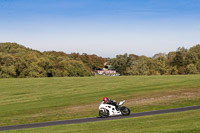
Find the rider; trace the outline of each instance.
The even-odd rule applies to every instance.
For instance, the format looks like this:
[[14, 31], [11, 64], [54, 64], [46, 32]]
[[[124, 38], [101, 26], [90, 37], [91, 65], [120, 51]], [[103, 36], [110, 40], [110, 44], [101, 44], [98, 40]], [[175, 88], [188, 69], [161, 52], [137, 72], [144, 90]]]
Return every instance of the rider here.
[[108, 98], [106, 97], [103, 98], [104, 103], [114, 105], [118, 111], [118, 105], [116, 101]]

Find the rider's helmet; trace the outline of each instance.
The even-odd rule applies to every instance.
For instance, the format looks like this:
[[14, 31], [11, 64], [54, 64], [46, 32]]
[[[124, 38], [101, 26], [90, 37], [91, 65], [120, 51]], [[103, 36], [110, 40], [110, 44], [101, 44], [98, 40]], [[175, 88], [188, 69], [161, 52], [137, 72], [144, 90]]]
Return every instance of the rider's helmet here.
[[108, 98], [106, 97], [103, 98], [104, 103], [106, 103], [108, 100]]

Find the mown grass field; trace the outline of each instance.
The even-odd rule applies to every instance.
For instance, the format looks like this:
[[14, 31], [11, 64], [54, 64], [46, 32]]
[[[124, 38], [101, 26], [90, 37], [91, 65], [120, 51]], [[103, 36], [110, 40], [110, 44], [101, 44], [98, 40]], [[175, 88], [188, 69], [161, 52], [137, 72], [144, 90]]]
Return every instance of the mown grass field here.
[[25, 129], [21, 130], [7, 131], [9, 133], [39, 133], [87, 133], [103, 133], [101, 132], [108, 133], [199, 133], [200, 131], [200, 110], [194, 110], [196, 111], [191, 111], [175, 113], [171, 113], [159, 115], [156, 115], [141, 117], [124, 119], [120, 120], [115, 120], [96, 122], [92, 122], [79, 124], [63, 125], [57, 126], [53, 126], [41, 128]]
[[186, 75], [182, 76], [141, 76], [99, 77], [59, 78], [41, 78], [35, 79], [31, 78], [23, 79], [0, 79], [0, 126], [39, 122], [86, 117], [98, 116], [98, 106], [103, 97], [107, 96], [118, 101], [125, 99], [126, 101], [125, 106], [130, 107], [132, 112], [139, 112], [162, 109], [187, 106], [200, 104], [200, 75]]

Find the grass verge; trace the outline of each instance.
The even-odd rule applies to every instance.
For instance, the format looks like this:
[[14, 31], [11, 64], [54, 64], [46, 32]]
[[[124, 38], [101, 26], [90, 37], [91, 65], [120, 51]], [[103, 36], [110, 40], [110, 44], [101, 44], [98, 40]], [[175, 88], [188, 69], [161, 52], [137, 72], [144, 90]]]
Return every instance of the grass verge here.
[[117, 100], [117, 101], [125, 99], [126, 101], [125, 105], [131, 108], [131, 112], [139, 112], [162, 109], [195, 105], [199, 105], [200, 97], [200, 75], [178, 75], [176, 76], [139, 76], [101, 77], [67, 78], [49, 78], [27, 79], [0, 79], [0, 126], [22, 124], [39, 122], [68, 119], [97, 116], [98, 112], [98, 105], [102, 98], [106, 96]]
[[58, 133], [103, 133], [101, 132], [108, 133], [118, 132], [123, 133], [199, 133], [200, 131], [200, 110], [194, 110], [196, 111], [191, 111], [175, 113], [171, 113], [158, 115], [147, 116], [134, 118], [123, 119], [117, 120], [104, 121], [98, 122], [94, 122], [78, 124], [64, 125], [47, 127], [41, 128], [29, 129], [19, 130], [7, 131], [5, 132], [12, 133], [36, 133], [34, 132], [51, 133], [55, 132]]

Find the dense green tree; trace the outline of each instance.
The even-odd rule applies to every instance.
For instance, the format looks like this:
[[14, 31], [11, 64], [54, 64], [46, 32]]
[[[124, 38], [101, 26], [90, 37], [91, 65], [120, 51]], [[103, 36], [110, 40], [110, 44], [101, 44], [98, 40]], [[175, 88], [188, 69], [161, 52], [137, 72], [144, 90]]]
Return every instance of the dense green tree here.
[[88, 55], [85, 53], [84, 53], [81, 55], [77, 53], [71, 53], [73, 54], [68, 54], [68, 57], [73, 58], [73, 59], [81, 61], [88, 67], [92, 70], [101, 69], [104, 67], [104, 64], [106, 60], [104, 58], [100, 57], [99, 57], [96, 55]]
[[186, 58], [187, 54], [187, 52], [188, 50], [183, 47], [179, 47], [176, 52], [176, 55], [174, 59], [173, 64], [177, 66], [179, 70], [180, 66], [181, 68], [186, 66], [187, 64]]
[[176, 57], [176, 52], [172, 51], [173, 52], [169, 52], [167, 55], [167, 64], [171, 66], [175, 66], [176, 64], [176, 62], [174, 62], [174, 58]]
[[200, 44], [199, 44], [195, 46], [194, 46], [189, 49], [189, 53], [190, 52], [197, 56], [197, 57], [200, 61]]
[[168, 69], [169, 67], [167, 63], [167, 56], [166, 55], [162, 53], [157, 53], [159, 54], [155, 54], [153, 57], [153, 63], [152, 63], [154, 71], [156, 71], [156, 74], [165, 75], [163, 74], [168, 74]]
[[116, 69], [118, 73], [119, 72], [121, 75], [124, 75], [128, 66], [129, 62], [128, 54], [126, 53], [123, 55], [117, 55], [115, 59], [114, 57], [111, 61], [111, 63], [112, 67]]
[[126, 73], [128, 75], [150, 75], [150, 71], [151, 59], [147, 57], [143, 56], [141, 56], [138, 58], [139, 59], [135, 61], [134, 64], [133, 64], [129, 67], [127, 68]]
[[178, 70], [176, 66], [170, 66], [168, 70], [168, 74], [171, 75], [177, 75], [178, 74]]
[[186, 73], [189, 74], [197, 74], [198, 72], [196, 66], [197, 65], [191, 64], [190, 64], [186, 66]]

